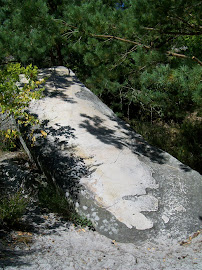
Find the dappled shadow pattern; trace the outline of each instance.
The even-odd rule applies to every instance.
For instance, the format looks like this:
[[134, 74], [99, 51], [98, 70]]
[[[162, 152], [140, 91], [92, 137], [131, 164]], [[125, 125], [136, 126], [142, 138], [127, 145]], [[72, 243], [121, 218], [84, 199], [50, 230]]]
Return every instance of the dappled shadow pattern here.
[[71, 138], [75, 138], [74, 131], [76, 130], [74, 129], [69, 126], [62, 126], [58, 124], [55, 124], [55, 127], [46, 127], [48, 123], [47, 119], [46, 121], [43, 121], [42, 124], [43, 129], [46, 131], [47, 135], [49, 135], [53, 138], [54, 142], [57, 146], [57, 148], [61, 146], [61, 147], [67, 145], [68, 145], [68, 140], [71, 136]]
[[32, 245], [34, 235], [52, 235], [61, 231], [61, 227], [63, 231], [70, 227], [71, 223], [65, 219], [55, 214], [48, 212], [49, 210], [38, 207], [36, 203], [31, 205], [27, 212], [23, 217], [23, 219], [13, 226], [7, 229], [0, 229], [0, 267], [4, 267], [8, 266], [25, 267], [29, 268], [32, 264], [27, 262], [24, 258], [29, 255], [38, 254], [42, 252], [41, 248], [33, 249], [26, 250]]
[[93, 117], [91, 117], [85, 114], [81, 114], [80, 113], [81, 117], [85, 118], [79, 126], [82, 128], [83, 128], [88, 132], [93, 135], [99, 140], [105, 144], [112, 145], [119, 149], [122, 149], [124, 144], [125, 143], [121, 141], [121, 138], [118, 138], [115, 134], [115, 130], [108, 127], [104, 125], [104, 120], [97, 116]]
[[[32, 264], [24, 260], [25, 256], [41, 252], [41, 249], [26, 250], [32, 244], [33, 238], [32, 240], [33, 233], [36, 234], [50, 235], [55, 232], [59, 228], [69, 228], [70, 222], [56, 215], [49, 213], [47, 209], [38, 206], [37, 193], [40, 189], [40, 185], [39, 182], [44, 181], [44, 177], [34, 164], [27, 159], [22, 153], [16, 152], [18, 153], [12, 155], [12, 157], [3, 159], [0, 164], [0, 185], [1, 189], [0, 198], [5, 195], [14, 194], [21, 189], [23, 196], [29, 196], [27, 210], [21, 219], [17, 219], [13, 224], [4, 224], [0, 223], [0, 268], [5, 269], [3, 268], [8, 266], [17, 267], [25, 267], [29, 268]], [[7, 157], [6, 153], [4, 157]]]
[[[115, 116], [109, 116], [110, 120], [114, 122], [114, 127], [110, 128], [105, 125], [105, 120], [104, 120], [97, 116], [92, 117], [85, 114], [80, 114], [82, 118], [85, 118], [80, 125], [80, 127], [85, 129], [88, 132], [94, 136], [104, 144], [112, 145], [119, 149], [121, 149], [125, 146], [132, 150], [136, 155], [148, 157], [151, 161], [156, 163], [163, 164], [167, 162], [166, 158], [163, 151], [150, 145], [143, 139], [141, 135], [138, 134], [123, 121]], [[116, 135], [116, 130], [120, 130], [123, 135], [122, 137]]]
[[26, 159], [23, 158], [16, 155], [16, 157], [5, 159], [1, 162], [0, 163], [0, 195], [2, 196], [10, 194], [13, 194], [20, 190], [25, 188], [26, 184], [28, 190], [32, 181], [38, 176], [39, 172], [39, 170], [35, 167], [29, 167], [31, 166]]
[[143, 140], [139, 140], [135, 139], [131, 145], [132, 147], [133, 152], [138, 155], [144, 156], [150, 159], [152, 162], [160, 164], [164, 164], [168, 161], [164, 154], [164, 152], [160, 149], [154, 147], [150, 145], [146, 142]]
[[126, 135], [128, 138], [128, 143], [127, 141], [128, 146], [135, 154], [144, 156], [148, 158], [153, 162], [161, 164], [163, 164], [167, 163], [167, 159], [165, 156], [164, 152], [160, 149], [150, 145], [149, 143], [145, 141], [141, 135], [135, 132], [126, 122], [115, 116], [113, 116], [109, 118], [111, 119], [109, 120], [115, 121], [115, 126], [117, 129], [121, 129], [122, 133]]
[[[26, 231], [30, 231], [28, 232], [39, 234], [43, 233], [43, 235], [49, 235], [55, 232], [55, 230], [61, 227], [69, 228], [71, 224], [69, 220], [68, 222], [68, 217], [62, 217], [62, 214], [59, 215], [52, 213], [45, 207], [38, 206], [36, 203], [32, 203], [34, 204], [30, 205], [28, 210], [23, 217], [23, 219], [21, 223], [19, 223], [17, 228], [14, 228], [21, 231], [25, 230]], [[69, 209], [66, 210], [69, 211]]]
[[[10, 267], [8, 266], [15, 267], [20, 267], [20, 266], [24, 268], [25, 267], [29, 268], [31, 265], [31, 263], [28, 263], [23, 261], [23, 257], [29, 254], [32, 254], [36, 252], [36, 250], [11, 250], [13, 249], [6, 247], [8, 248], [0, 248], [0, 267], [3, 267], [0, 269], [5, 269], [5, 267]], [[37, 252], [40, 252], [42, 250], [37, 250]]]
[[[53, 70], [52, 70], [41, 72], [40, 76], [43, 77], [47, 76], [48, 78], [46, 81], [46, 85], [47, 83], [48, 87], [45, 85], [44, 95], [48, 97], [52, 98], [56, 97], [61, 99], [64, 101], [71, 103], [76, 103], [76, 101], [72, 98], [69, 97], [67, 93], [67, 88], [76, 83], [76, 79], [72, 78], [72, 76], [66, 74], [62, 74], [62, 75], [56, 71], [56, 69], [55, 69]], [[51, 90], [50, 88], [51, 86]]]
[[185, 171], [186, 172], [191, 172], [192, 170], [190, 167], [184, 164], [180, 164], [179, 166], [181, 170]]
[[52, 98], [57, 97], [58, 97], [64, 101], [71, 103], [77, 103], [74, 99], [69, 97], [67, 93], [67, 88], [71, 86], [76, 84], [80, 86], [81, 87], [86, 87], [79, 80], [75, 75], [73, 75], [71, 70], [69, 70], [69, 74], [66, 73], [67, 70], [65, 70], [64, 74], [62, 70], [61, 69], [58, 73], [57, 71], [57, 67], [55, 67], [55, 68], [51, 70], [47, 70], [47, 69], [41, 71], [39, 75], [39, 78], [47, 78], [46, 80], [46, 84], [52, 87], [52, 89], [48, 89], [45, 84], [45, 86], [44, 95]]
[[[142, 137], [133, 130], [123, 121], [114, 115], [108, 116], [110, 120], [114, 121], [114, 127], [107, 127], [103, 119], [97, 116], [90, 116], [86, 114], [80, 114], [84, 120], [80, 123], [80, 127], [84, 129], [105, 144], [112, 145], [119, 149], [122, 149], [124, 145], [128, 146], [134, 153], [138, 155], [142, 155], [147, 157], [153, 162], [157, 163], [162, 164], [166, 163], [166, 159], [163, 151], [154, 147], [150, 146]], [[79, 82], [79, 81], [75, 76], [59, 73], [54, 69], [46, 82], [53, 86], [54, 90], [55, 91], [45, 90], [45, 94], [50, 97], [59, 97], [66, 101], [75, 103], [75, 101], [68, 98], [63, 92], [65, 88], [71, 86], [72, 84], [77, 83], [82, 87], [85, 86]], [[126, 143], [126, 138], [117, 137], [116, 133], [116, 129], [121, 130], [122, 134], [128, 137], [127, 141]], [[86, 92], [82, 98], [82, 93], [79, 92], [79, 97], [84, 99], [90, 99], [94, 98], [93, 93], [89, 98]], [[94, 101], [95, 105], [99, 107], [99, 100], [99, 99]]]
[[36, 129], [34, 132], [34, 136], [36, 137], [36, 141], [34, 147], [31, 147], [32, 143], [32, 138], [29, 138], [29, 141], [26, 140], [29, 148], [35, 161], [37, 161], [40, 167], [43, 171], [46, 176], [53, 184], [57, 184], [58, 187], [65, 191], [69, 190], [68, 191], [72, 200], [77, 203], [78, 199], [78, 195], [80, 191], [81, 187], [79, 182], [80, 178], [88, 173], [83, 159], [79, 158], [74, 155], [72, 147], [68, 147], [68, 138], [75, 138], [74, 131], [70, 126], [60, 126], [59, 124], [52, 127], [47, 127], [47, 120], [43, 125], [42, 129], [47, 133], [47, 136], [43, 136], [41, 133], [41, 129]]

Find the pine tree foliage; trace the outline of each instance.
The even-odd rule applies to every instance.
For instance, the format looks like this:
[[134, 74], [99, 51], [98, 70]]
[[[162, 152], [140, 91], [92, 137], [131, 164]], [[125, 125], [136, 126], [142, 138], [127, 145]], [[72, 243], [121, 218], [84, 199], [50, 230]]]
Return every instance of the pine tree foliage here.
[[26, 64], [31, 62], [35, 64], [40, 64], [41, 61], [46, 62], [46, 58], [51, 55], [52, 51], [51, 51], [57, 44], [57, 39], [59, 39], [60, 35], [58, 28], [58, 24], [54, 20], [54, 18], [49, 12], [46, 2], [42, 0], [38, 0], [34, 1], [30, 0], [26, 1], [16, 0], [18, 1], [0, 1], [5, 3], [1, 11], [0, 16], [1, 25], [0, 28], [0, 45], [3, 49], [1, 53], [1, 57], [4, 57], [8, 55], [13, 55], [16, 61], [19, 61]]
[[40, 66], [49, 65], [59, 65], [66, 64], [76, 69], [91, 89], [113, 106], [115, 110], [124, 114], [135, 111], [148, 112], [148, 116], [157, 117], [172, 118], [177, 120], [183, 118], [183, 112], [189, 111], [201, 104], [201, 72], [200, 47], [202, 28], [200, 24], [201, 4], [196, 0], [163, 0], [159, 1], [145, 0], [106, 1], [102, 0], [70, 0], [46, 0], [10, 1], [1, 0], [0, 22], [1, 20], [0, 35], [1, 60], [10, 55], [14, 56], [15, 60], [27, 64], [31, 62]]
[[124, 9], [118, 7], [113, 1], [109, 3], [102, 1], [83, 1], [81, 6], [69, 5], [65, 7], [63, 16], [67, 26], [66, 32], [69, 43], [69, 48], [80, 55], [80, 66], [84, 68], [81, 73], [90, 87], [118, 111], [126, 112], [138, 110], [144, 113], [148, 112], [148, 117], [171, 119], [179, 120], [184, 118], [185, 114], [201, 104], [201, 67], [199, 43], [201, 39], [202, 28], [199, 23], [200, 7], [197, 1], [171, 1], [165, 0], [159, 1], [142, 0], [138, 1], [125, 1]]
[[34, 63], [40, 67], [55, 65], [66, 65], [76, 71], [81, 80], [120, 115], [132, 119], [143, 119], [151, 122], [160, 120], [169, 123], [173, 121], [183, 126], [190, 115], [194, 114], [199, 120], [202, 114], [202, 61], [201, 57], [202, 29], [201, 22], [202, 4], [200, 0], [72, 0], [30, 0], [26, 1], [18, 0], [0, 0], [1, 9], [0, 14], [0, 62], [5, 62], [6, 57], [10, 56], [24, 64]]

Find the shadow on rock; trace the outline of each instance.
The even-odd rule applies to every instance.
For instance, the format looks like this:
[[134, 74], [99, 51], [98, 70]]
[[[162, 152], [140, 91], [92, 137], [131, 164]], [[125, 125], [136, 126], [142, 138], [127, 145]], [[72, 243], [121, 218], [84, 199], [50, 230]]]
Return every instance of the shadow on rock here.
[[99, 140], [105, 144], [112, 145], [119, 149], [122, 149], [124, 144], [120, 137], [119, 139], [115, 134], [115, 130], [108, 127], [104, 124], [104, 120], [97, 116], [93, 117], [91, 117], [85, 114], [81, 114], [81, 117], [85, 118], [80, 125], [80, 127], [85, 129], [88, 132], [94, 136]]
[[54, 126], [48, 127], [48, 121], [43, 121], [42, 126], [43, 132], [45, 132], [46, 136], [42, 136], [41, 129], [35, 129], [34, 134], [36, 141], [33, 147], [32, 145], [32, 140], [31, 136], [27, 142], [28, 147], [30, 147], [32, 155], [34, 159], [50, 182], [57, 185], [60, 189], [66, 192], [67, 190], [72, 199], [75, 203], [78, 199], [78, 193], [80, 192], [81, 186], [79, 183], [80, 178], [88, 173], [88, 171], [82, 158], [76, 157], [74, 154], [74, 149], [68, 145], [68, 139], [75, 138], [74, 129], [69, 126], [61, 126], [57, 124], [53, 127]]
[[66, 74], [60, 75], [57, 71], [56, 69], [52, 70], [45, 70], [40, 73], [39, 77], [43, 77], [41, 78], [47, 77], [46, 83], [50, 86], [52, 90], [48, 90], [46, 86], [45, 89], [43, 92], [45, 96], [52, 98], [58, 97], [64, 101], [71, 103], [76, 103], [76, 102], [73, 98], [69, 98], [67, 94], [66, 93], [67, 88], [68, 88], [75, 83], [76, 79], [76, 77], [72, 81], [72, 76]]
[[31, 266], [31, 263], [27, 263], [23, 261], [23, 258], [24, 256], [32, 254], [36, 252], [40, 252], [40, 250], [31, 250], [33, 251], [27, 250], [14, 250], [6, 248], [3, 248], [1, 245], [0, 250], [0, 267], [3, 267], [0, 269], [5, 269], [5, 267], [10, 267], [8, 266], [14, 267], [18, 267], [18, 268], [23, 266], [23, 267], [27, 266], [27, 267]]
[[[105, 124], [105, 120], [97, 116], [91, 117], [85, 114], [81, 114], [81, 117], [84, 119], [80, 125], [80, 127], [85, 129], [88, 132], [94, 136], [104, 144], [112, 145], [119, 149], [121, 149], [125, 146], [130, 148], [136, 155], [148, 157], [151, 161], [156, 163], [163, 164], [167, 162], [166, 158], [163, 151], [150, 145], [143, 139], [141, 135], [138, 134], [123, 121], [117, 117], [109, 117], [110, 120], [114, 122], [114, 127], [109, 127]], [[116, 136], [116, 130], [120, 130], [124, 136]]]

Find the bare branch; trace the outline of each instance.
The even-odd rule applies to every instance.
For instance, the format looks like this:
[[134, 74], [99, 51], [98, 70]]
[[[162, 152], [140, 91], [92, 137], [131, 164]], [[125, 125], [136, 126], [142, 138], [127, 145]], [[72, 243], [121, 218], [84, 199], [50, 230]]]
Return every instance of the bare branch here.
[[118, 36], [108, 35], [101, 35], [91, 34], [91, 36], [99, 38], [106, 38], [110, 39], [109, 38], [117, 40], [128, 43], [136, 45], [141, 46], [147, 49], [150, 49], [151, 47], [140, 43], [138, 42], [132, 41], [124, 38], [116, 37]]
[[202, 62], [197, 58], [194, 56], [191, 58], [197, 62], [202, 66]]
[[110, 70], [112, 70], [118, 66], [118, 65], [122, 64], [125, 60], [128, 54], [132, 53], [133, 52], [137, 49], [137, 45], [133, 46], [130, 50], [125, 52], [119, 60]]
[[78, 28], [74, 26], [69, 24], [63, 20], [61, 19], [52, 19], [55, 21], [61, 22], [62, 24], [68, 27], [75, 28], [73, 29], [78, 29]]
[[192, 59], [196, 61], [196, 62], [202, 66], [202, 62], [197, 58], [195, 56], [191, 57], [181, 54], [175, 53], [168, 51], [167, 52], [168, 56], [174, 56], [179, 58], [183, 58]]
[[168, 56], [173, 56], [181, 58], [190, 58], [188, 56], [181, 54], [176, 53], [169, 51], [167, 51]]

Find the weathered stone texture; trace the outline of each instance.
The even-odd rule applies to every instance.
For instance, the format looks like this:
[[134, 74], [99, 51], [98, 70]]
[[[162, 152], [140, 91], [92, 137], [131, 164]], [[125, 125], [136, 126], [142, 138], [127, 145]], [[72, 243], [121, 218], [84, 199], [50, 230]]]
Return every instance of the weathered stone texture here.
[[[138, 134], [131, 130], [127, 124], [116, 117], [114, 113], [77, 79], [71, 71], [63, 67], [57, 67], [44, 70], [40, 75], [49, 77], [46, 83], [45, 97], [40, 100], [32, 102], [29, 110], [36, 115], [43, 124], [35, 133], [37, 140], [35, 146], [30, 148], [35, 159], [41, 167], [45, 174], [64, 190], [66, 196], [72, 200], [80, 213], [91, 219], [98, 231], [118, 241], [135, 242], [163, 237], [181, 238], [199, 229], [201, 224], [202, 178], [200, 174], [181, 163], [169, 154], [151, 146]], [[46, 131], [47, 137], [42, 135], [41, 130]]]

